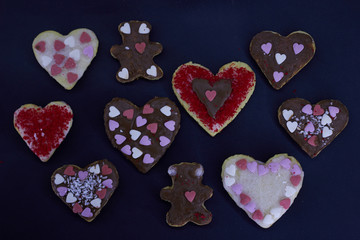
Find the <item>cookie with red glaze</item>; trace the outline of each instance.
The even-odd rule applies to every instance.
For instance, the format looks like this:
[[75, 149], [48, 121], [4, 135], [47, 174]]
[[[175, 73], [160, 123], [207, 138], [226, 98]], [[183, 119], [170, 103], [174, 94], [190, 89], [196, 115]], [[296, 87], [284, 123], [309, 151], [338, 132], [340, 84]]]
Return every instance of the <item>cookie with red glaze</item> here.
[[46, 107], [42, 108], [33, 104], [25, 104], [15, 111], [13, 123], [15, 128], [31, 150], [44, 162], [48, 161], [49, 159], [65, 138], [69, 131], [72, 125], [73, 113], [69, 105], [68, 106], [65, 102], [58, 101], [49, 103]]
[[174, 92], [180, 102], [187, 111], [211, 136], [215, 136], [233, 120], [245, 105], [254, 91], [256, 81], [254, 72], [246, 63], [240, 62], [231, 62], [221, 67], [216, 75], [212, 74], [210, 70], [198, 64], [190, 62], [182, 65], [174, 72], [172, 82]]

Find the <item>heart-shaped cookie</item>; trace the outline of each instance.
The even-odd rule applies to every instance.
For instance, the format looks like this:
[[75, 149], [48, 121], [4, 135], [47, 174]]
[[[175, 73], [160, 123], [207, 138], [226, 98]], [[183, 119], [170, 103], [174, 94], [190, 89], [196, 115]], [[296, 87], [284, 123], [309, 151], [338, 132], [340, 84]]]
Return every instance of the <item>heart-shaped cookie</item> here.
[[172, 82], [174, 91], [180, 102], [191, 116], [212, 136], [216, 135], [232, 121], [246, 104], [253, 92], [255, 87], [255, 75], [251, 68], [246, 64], [241, 62], [232, 62], [222, 66], [217, 74], [213, 75], [210, 70], [200, 65], [190, 62], [182, 65], [174, 72]]
[[315, 104], [310, 104], [307, 100], [299, 98], [294, 98], [286, 101], [278, 108], [278, 118], [280, 123], [294, 140], [298, 143], [305, 152], [312, 158], [316, 157], [325, 147], [329, 145], [342, 130], [346, 127], [349, 118], [349, 114], [346, 106], [337, 100], [323, 100]]
[[273, 88], [279, 90], [284, 85], [308, 63], [313, 57], [315, 53], [315, 44], [313, 38], [308, 33], [301, 31], [296, 31], [285, 37], [275, 32], [269, 31], [263, 31], [254, 36], [250, 44], [250, 53], [254, 60], [255, 60]]
[[34, 40], [32, 45], [35, 56], [40, 65], [60, 84], [66, 89], [69, 90], [73, 88], [77, 82], [83, 75], [92, 60], [96, 55], [98, 47], [98, 40], [95, 33], [88, 29], [82, 28], [71, 31], [68, 35], [64, 36], [54, 31], [46, 31], [39, 34]]
[[51, 182], [52, 188], [55, 193], [66, 205], [72, 209], [72, 211], [90, 223], [97, 216], [108, 201], [117, 187], [119, 178], [118, 173], [114, 165], [106, 159], [91, 163], [83, 169], [75, 165], [65, 165], [54, 171], [51, 177]]
[[228, 158], [224, 161], [222, 168], [222, 175], [223, 185], [225, 189], [240, 208], [244, 210], [250, 218], [263, 228], [268, 228], [282, 216], [287, 211], [294, 201], [302, 186], [304, 174], [300, 165], [295, 158], [284, 154], [278, 154], [268, 160], [265, 164], [250, 157], [245, 155], [235, 155]]
[[159, 160], [170, 146], [179, 130], [180, 126], [180, 114], [179, 110], [175, 104], [167, 98], [155, 98], [146, 103], [141, 109], [126, 99], [119, 98], [115, 98], [106, 105], [104, 112], [104, 122], [107, 135], [113, 146], [122, 152], [137, 168], [140, 172], [145, 173], [151, 169]]
[[70, 106], [63, 102], [50, 102], [46, 107], [42, 108], [33, 104], [25, 104], [15, 111], [13, 123], [15, 128], [31, 150], [44, 162], [48, 161], [49, 159], [65, 138], [72, 125], [73, 114]]

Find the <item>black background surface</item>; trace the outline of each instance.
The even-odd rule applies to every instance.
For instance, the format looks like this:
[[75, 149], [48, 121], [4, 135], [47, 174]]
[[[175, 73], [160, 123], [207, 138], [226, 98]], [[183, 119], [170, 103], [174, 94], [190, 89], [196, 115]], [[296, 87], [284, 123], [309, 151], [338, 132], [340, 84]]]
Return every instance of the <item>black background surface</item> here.
[[[360, 22], [358, 1], [189, 1], [47, 1], [18, 1], [0, 0], [1, 53], [0, 64], [1, 95], [0, 154], [0, 239], [97, 239], [112, 237], [119, 239], [231, 239], [360, 239], [359, 224], [359, 159], [358, 155], [360, 114], [358, 96], [359, 82], [359, 36]], [[283, 151], [295, 157], [300, 161], [305, 173], [303, 187], [291, 208], [268, 230], [260, 228], [236, 205], [223, 188], [220, 175], [222, 162], [231, 155], [242, 153], [263, 161]], [[248, 103], [233, 122], [214, 138], [207, 134], [187, 113], [175, 97], [171, 85], [172, 74], [178, 66], [189, 61], [201, 64], [216, 73], [221, 66], [234, 60], [248, 63], [255, 72], [257, 80], [255, 91]], [[144, 176], [111, 145], [104, 130], [103, 107], [114, 97], [124, 97], [141, 107], [154, 96], [168, 97], [179, 106], [182, 116], [181, 128], [172, 145], [154, 168]], [[277, 109], [283, 101], [294, 97], [305, 98], [313, 103], [330, 98], [341, 100], [349, 108], [350, 120], [344, 131], [315, 159], [309, 158], [281, 127], [277, 119]], [[104, 157], [115, 163], [120, 176], [119, 187], [101, 213], [91, 224], [71, 212], [51, 190], [50, 177], [53, 171], [63, 165], [72, 163], [82, 167]], [[54, 30], [64, 35], [81, 26], [95, 31], [100, 43], [97, 55], [82, 78], [70, 92], [62, 88], [36, 61], [31, 46], [33, 40], [41, 31]], [[253, 35], [264, 30], [271, 30], [286, 35], [299, 29], [312, 35], [316, 44], [316, 52], [312, 61], [278, 92], [271, 87], [249, 53], [249, 44]], [[160, 189], [171, 184], [166, 168], [181, 161], [200, 162], [205, 168], [204, 183], [214, 188], [214, 196], [204, 204], [213, 213], [214, 219], [207, 227], [189, 224], [181, 228], [172, 228], [165, 223], [165, 216], [171, 205], [158, 197]], [[13, 113], [22, 104], [31, 103], [43, 106], [54, 100], [63, 100], [71, 106], [74, 112], [73, 126], [65, 140], [47, 163], [42, 163], [28, 148], [13, 127]], [[149, 39], [162, 43], [164, 50], [154, 61], [164, 70], [164, 77], [157, 81], [139, 80], [126, 84], [117, 83], [115, 76], [120, 64], [109, 54], [110, 46], [121, 43], [121, 37], [117, 29], [119, 23], [131, 20], [148, 20], [153, 28]]]

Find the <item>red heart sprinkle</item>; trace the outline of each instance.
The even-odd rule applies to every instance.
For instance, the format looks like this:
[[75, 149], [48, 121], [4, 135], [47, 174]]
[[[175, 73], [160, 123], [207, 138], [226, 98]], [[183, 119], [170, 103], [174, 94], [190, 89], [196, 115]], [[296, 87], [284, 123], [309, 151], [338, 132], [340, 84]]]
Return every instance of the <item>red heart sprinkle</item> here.
[[152, 124], [148, 124], [147, 127], [147, 128], [151, 133], [155, 134], [157, 131], [158, 124], [156, 123], [150, 123]]
[[102, 189], [102, 190], [96, 192], [96, 193], [100, 199], [103, 199], [105, 197], [106, 193], [106, 189]]
[[242, 170], [246, 170], [247, 168], [247, 160], [245, 159], [240, 159], [242, 160], [238, 160], [236, 163], [236, 166]]
[[67, 79], [69, 83], [73, 83], [74, 82], [78, 79], [78, 75], [74, 73], [70, 72], [68, 73], [67, 74]]
[[55, 76], [61, 73], [62, 69], [58, 66], [55, 64], [53, 66], [52, 64], [51, 71], [51, 75], [54, 76]]
[[109, 165], [103, 165], [102, 168], [102, 175], [108, 175], [112, 173], [112, 169], [107, 166]]
[[64, 48], [65, 48], [65, 44], [61, 41], [59, 40], [55, 40], [54, 45], [55, 50], [58, 51]]
[[149, 104], [146, 104], [143, 108], [143, 114], [150, 114], [154, 112], [154, 109], [152, 108], [151, 107]]
[[53, 57], [55, 61], [55, 63], [59, 65], [60, 64], [62, 63], [65, 58], [65, 56], [61, 54], [55, 54]]
[[252, 218], [255, 220], [259, 219], [257, 220], [262, 220], [264, 217], [261, 211], [260, 210], [257, 210], [253, 213]]
[[67, 69], [71, 69], [76, 67], [76, 64], [73, 58], [68, 58], [66, 62], [65, 63], [65, 68]]
[[124, 111], [123, 114], [123, 115], [129, 119], [132, 119], [133, 118], [134, 110], [132, 109], [128, 109]]
[[45, 52], [46, 48], [45, 47], [46, 43], [43, 41], [38, 42], [35, 46], [35, 50], [36, 49], [41, 52]]
[[286, 198], [280, 201], [280, 205], [285, 209], [287, 210], [290, 206], [291, 200], [288, 198]]
[[240, 203], [244, 205], [248, 204], [251, 200], [251, 199], [248, 195], [241, 193], [240, 196]]
[[146, 45], [145, 42], [142, 42], [140, 43], [136, 43], [135, 46], [136, 49], [141, 55], [145, 50]]
[[297, 176], [292, 176], [290, 179], [290, 180], [294, 187], [295, 186], [296, 187], [300, 183], [301, 177], [300, 175], [295, 175]]
[[196, 195], [196, 192], [194, 191], [186, 191], [185, 194], [186, 199], [190, 202], [194, 202], [193, 201]]
[[76, 213], [81, 213], [83, 210], [79, 203], [75, 203], [73, 207], [73, 212]]
[[87, 43], [91, 41], [91, 38], [89, 34], [85, 32], [83, 32], [80, 37], [80, 42], [83, 43]]
[[74, 169], [73, 171], [73, 166], [69, 166], [65, 169], [64, 174], [70, 176], [74, 176], [75, 174]]
[[309, 138], [307, 142], [311, 145], [313, 146], [317, 146], [317, 144], [315, 142], [315, 141], [317, 138], [317, 136], [313, 135], [315, 136], [311, 136], [310, 139]]
[[318, 116], [324, 114], [325, 111], [323, 111], [325, 110], [321, 108], [319, 104], [315, 105], [315, 106], [313, 110], [313, 114], [314, 116]]

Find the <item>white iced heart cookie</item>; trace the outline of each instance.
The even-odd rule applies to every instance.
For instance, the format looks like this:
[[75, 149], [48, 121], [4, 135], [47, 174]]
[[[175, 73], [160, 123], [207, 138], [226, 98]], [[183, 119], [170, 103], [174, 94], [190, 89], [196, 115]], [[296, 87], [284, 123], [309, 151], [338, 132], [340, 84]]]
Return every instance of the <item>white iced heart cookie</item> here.
[[54, 31], [46, 31], [39, 34], [34, 40], [32, 45], [35, 56], [40, 65], [60, 84], [66, 89], [69, 90], [73, 88], [77, 82], [83, 75], [85, 71], [90, 64], [92, 60], [96, 55], [98, 47], [98, 40], [95, 33], [88, 29], [82, 28], [71, 31], [68, 35], [64, 36]]
[[244, 210], [248, 215], [252, 219], [259, 225], [264, 228], [268, 228], [274, 223], [287, 211], [294, 201], [302, 186], [304, 174], [298, 161], [293, 157], [283, 154], [278, 154], [268, 160], [265, 164], [250, 157], [245, 155], [235, 155], [228, 158], [224, 161], [222, 168], [222, 175], [223, 185], [225, 189], [240, 208]]

